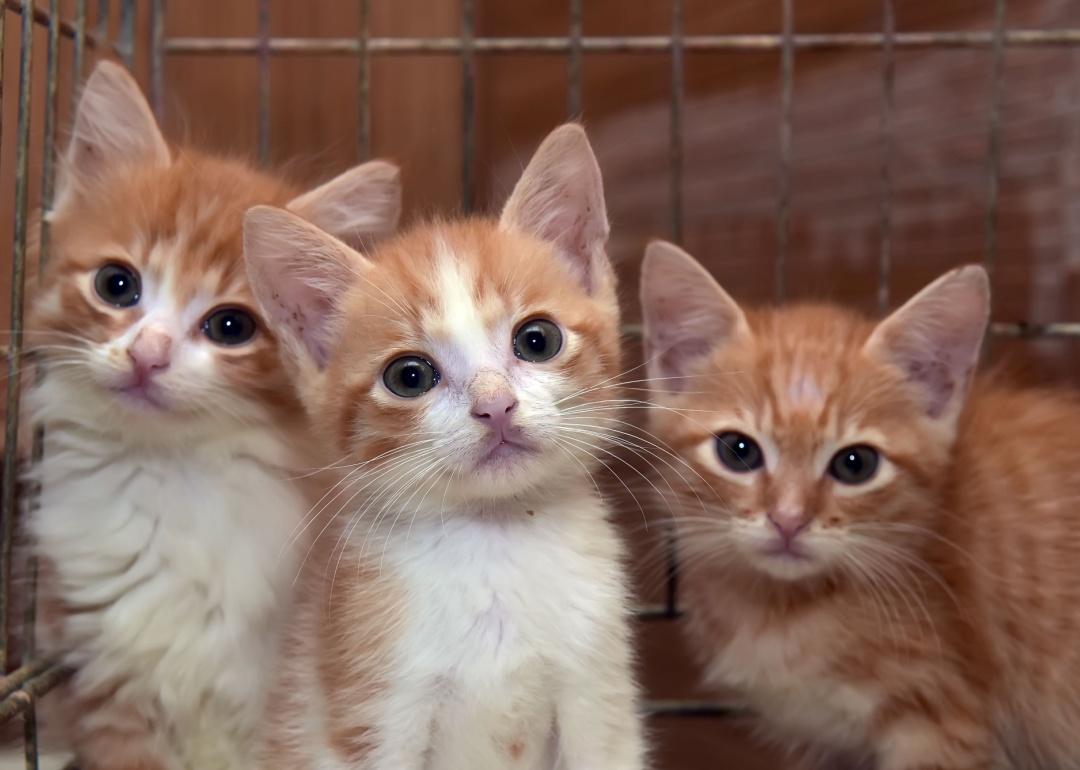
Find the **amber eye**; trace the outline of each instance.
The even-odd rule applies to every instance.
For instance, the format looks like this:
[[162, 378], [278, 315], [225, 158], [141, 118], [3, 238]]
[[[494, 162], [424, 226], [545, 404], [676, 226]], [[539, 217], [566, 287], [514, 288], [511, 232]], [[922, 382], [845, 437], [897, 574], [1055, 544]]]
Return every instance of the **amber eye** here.
[[879, 466], [879, 453], [871, 447], [866, 445], [854, 445], [840, 450], [835, 454], [830, 462], [828, 471], [836, 480], [849, 485], [856, 485], [866, 483], [874, 477]]
[[234, 346], [242, 344], [250, 340], [254, 335], [257, 329], [257, 325], [253, 317], [247, 312], [238, 308], [221, 308], [211, 313], [203, 323], [203, 332], [207, 338], [222, 346]]
[[558, 327], [551, 321], [544, 319], [535, 319], [522, 324], [514, 334], [513, 345], [515, 355], [520, 359], [531, 362], [541, 362], [549, 360], [560, 352], [562, 345], [562, 334]]
[[716, 439], [716, 446], [719, 459], [729, 469], [737, 473], [746, 473], [759, 469], [763, 464], [763, 454], [757, 442], [744, 434], [732, 431], [728, 431], [718, 435]]
[[110, 263], [99, 269], [95, 277], [94, 283], [96, 292], [103, 301], [116, 307], [125, 308], [131, 307], [137, 304], [140, 298], [141, 287], [138, 273], [132, 268], [116, 263]]
[[423, 395], [435, 387], [440, 381], [439, 373], [430, 362], [418, 356], [404, 356], [391, 362], [384, 371], [383, 380], [387, 388], [394, 394], [404, 398], [415, 398]]

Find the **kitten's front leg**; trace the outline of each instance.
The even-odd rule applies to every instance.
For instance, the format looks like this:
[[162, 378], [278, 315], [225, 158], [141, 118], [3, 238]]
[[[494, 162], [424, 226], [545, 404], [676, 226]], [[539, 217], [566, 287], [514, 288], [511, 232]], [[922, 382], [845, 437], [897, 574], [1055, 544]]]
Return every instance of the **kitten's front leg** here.
[[562, 770], [639, 770], [646, 766], [646, 753], [628, 642], [623, 638], [596, 655], [563, 683], [556, 706], [556, 719]]
[[422, 770], [425, 765], [431, 745], [432, 729], [436, 698], [430, 688], [400, 684], [381, 695], [374, 711], [380, 715], [377, 732], [378, 737], [376, 747], [365, 761], [355, 767], [365, 770]]

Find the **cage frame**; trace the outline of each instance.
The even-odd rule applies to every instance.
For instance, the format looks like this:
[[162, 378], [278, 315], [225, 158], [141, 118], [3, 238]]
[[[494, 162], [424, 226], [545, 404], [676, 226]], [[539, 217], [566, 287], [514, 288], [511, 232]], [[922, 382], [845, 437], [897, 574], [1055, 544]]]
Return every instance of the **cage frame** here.
[[[684, 69], [686, 52], [777, 52], [780, 71], [777, 184], [775, 223], [777, 245], [773, 267], [774, 297], [781, 302], [787, 294], [787, 268], [789, 259], [794, 77], [798, 51], [876, 50], [881, 52], [879, 135], [881, 150], [878, 191], [877, 305], [882, 311], [890, 306], [892, 203], [891, 159], [894, 140], [895, 57], [898, 50], [982, 49], [991, 51], [989, 109], [986, 124], [984, 263], [992, 278], [997, 259], [997, 231], [1004, 60], [1008, 49], [1041, 47], [1080, 48], [1080, 28], [1020, 29], [1006, 27], [1006, 0], [993, 0], [993, 29], [974, 31], [901, 31], [896, 28], [895, 0], [881, 0], [883, 24], [879, 32], [841, 33], [800, 33], [795, 30], [795, 0], [779, 0], [782, 28], [775, 33], [690, 35], [684, 33], [684, 0], [670, 0], [670, 29], [667, 35], [587, 35], [583, 28], [584, 0], [569, 0], [569, 24], [566, 36], [478, 36], [475, 31], [476, 0], [462, 0], [458, 36], [404, 37], [370, 35], [370, 0], [357, 0], [361, 26], [356, 37], [289, 37], [270, 34], [270, 0], [256, 0], [256, 37], [168, 36], [165, 27], [165, 0], [149, 0], [150, 104], [160, 121], [165, 109], [165, 62], [168, 56], [228, 55], [256, 57], [258, 77], [257, 157], [264, 162], [270, 153], [271, 58], [312, 55], [353, 57], [357, 64], [358, 123], [356, 144], [361, 160], [371, 156], [371, 62], [374, 57], [456, 55], [461, 68], [462, 101], [460, 198], [465, 211], [475, 206], [476, 58], [538, 53], [565, 57], [567, 65], [567, 118], [579, 117], [583, 110], [583, 60], [587, 54], [670, 55], [670, 83], [667, 154], [668, 170], [668, 237], [679, 243], [683, 234], [683, 181]], [[42, 130], [46, 142], [41, 167], [41, 209], [47, 211], [53, 202], [59, 94], [57, 89], [61, 38], [72, 40], [72, 106], [90, 55], [115, 55], [130, 67], [135, 53], [137, 0], [97, 0], [98, 24], [88, 28], [87, 0], [75, 0], [73, 18], [61, 18], [59, 0], [1, 0], [0, 5], [0, 63], [5, 49], [5, 27], [13, 17], [21, 22], [16, 132], [14, 240], [11, 255], [11, 343], [3, 348], [7, 372], [3, 473], [0, 483], [0, 659], [9, 662], [13, 543], [17, 511], [33, 493], [19, 484], [20, 374], [32, 357], [23, 348], [23, 316], [30, 223], [29, 158], [35, 27], [47, 29], [45, 101]], [[30, 595], [22, 664], [0, 678], [0, 724], [20, 715], [24, 721], [24, 753], [27, 768], [38, 768], [35, 703], [69, 675], [58, 663], [33, 657], [33, 599]], [[1080, 337], [1080, 322], [992, 322], [990, 336], [1019, 338]], [[735, 716], [744, 713], [736, 702], [648, 701], [644, 706], [648, 715]], [[669, 539], [664, 602], [637, 610], [640, 621], [669, 621], [679, 617], [677, 561], [673, 541]], [[48, 258], [49, 224], [42, 218], [40, 264]], [[110, 36], [113, 5], [119, 6], [118, 35]], [[640, 337], [640, 326], [629, 324], [623, 328], [628, 339]], [[40, 432], [35, 438], [31, 461], [40, 459]], [[0, 97], [7, 80], [0, 76]]]

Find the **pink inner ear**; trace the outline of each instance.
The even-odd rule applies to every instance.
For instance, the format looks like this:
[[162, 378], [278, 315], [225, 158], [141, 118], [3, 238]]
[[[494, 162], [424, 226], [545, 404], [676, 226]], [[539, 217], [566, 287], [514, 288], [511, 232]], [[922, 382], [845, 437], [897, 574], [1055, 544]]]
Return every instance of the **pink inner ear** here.
[[294, 280], [285, 284], [288, 288], [276, 289], [271, 292], [270, 299], [271, 307], [267, 309], [272, 313], [279, 323], [287, 327], [305, 346], [320, 368], [324, 367], [328, 360], [329, 329], [333, 312], [333, 304], [329, 298], [310, 284], [303, 281]]

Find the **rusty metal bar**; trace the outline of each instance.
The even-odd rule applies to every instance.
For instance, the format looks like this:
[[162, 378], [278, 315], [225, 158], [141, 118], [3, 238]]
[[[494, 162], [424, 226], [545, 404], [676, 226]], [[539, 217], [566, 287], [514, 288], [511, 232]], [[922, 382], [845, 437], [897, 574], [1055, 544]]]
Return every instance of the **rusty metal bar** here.
[[122, 0], [121, 5], [119, 38], [117, 48], [120, 55], [127, 69], [133, 69], [134, 63], [135, 15], [136, 11], [135, 0]]
[[[50, 19], [47, 49], [46, 98], [43, 122], [43, 134], [44, 138], [41, 183], [41, 211], [46, 212], [51, 210], [54, 198], [55, 184], [55, 167], [57, 128], [59, 57], [59, 0], [49, 0], [49, 9]], [[39, 275], [48, 257], [51, 231], [48, 217], [42, 216], [40, 226]]]
[[266, 163], [269, 158], [270, 146], [270, 54], [271, 50], [270, 27], [270, 0], [258, 0], [257, 11], [258, 35], [258, 155], [260, 162]]
[[791, 184], [792, 124], [793, 86], [794, 74], [794, 48], [793, 44], [794, 26], [794, 0], [781, 0], [782, 9], [781, 94], [779, 138], [779, 163], [777, 209], [777, 250], [775, 266], [774, 291], [776, 300], [782, 302], [786, 297], [786, 277], [789, 252], [789, 227]]
[[70, 105], [73, 116], [78, 101], [85, 63], [85, 50], [88, 39], [86, 30], [87, 10], [87, 0], [76, 0], [75, 9], [75, 18], [73, 39], [72, 84], [70, 99]]
[[20, 360], [22, 348], [23, 306], [28, 228], [30, 104], [32, 83], [33, 15], [30, 11], [34, 0], [24, 0], [24, 11], [22, 15], [16, 150], [14, 234], [12, 253], [12, 272], [10, 322], [11, 333], [7, 359], [7, 395], [5, 409], [5, 433], [2, 487], [0, 503], [0, 666], [7, 666], [9, 662], [9, 629], [12, 543], [18, 501], [16, 495], [20, 471], [18, 460], [20, 395]]
[[568, 52], [568, 81], [567, 108], [568, 118], [573, 119], [581, 116], [583, 107], [582, 90], [582, 64], [583, 14], [583, 0], [570, 0], [570, 36], [571, 46]]
[[475, 202], [474, 158], [475, 154], [475, 95], [476, 65], [472, 42], [475, 29], [475, 0], [462, 0], [461, 29], [463, 45], [461, 49], [462, 85], [462, 208], [467, 214], [473, 210]]
[[[77, 24], [65, 21], [61, 19], [59, 23], [60, 35], [75, 40], [79, 34]], [[34, 22], [41, 26], [48, 26], [50, 22], [50, 11], [34, 6], [32, 14]], [[21, 16], [23, 12], [23, 5], [22, 0], [3, 0], [3, 5], [0, 9], [5, 8]], [[95, 36], [86, 36], [85, 41], [92, 47], [97, 47], [101, 45], [101, 41]], [[80, 1], [85, 8], [85, 0]]]
[[892, 248], [891, 208], [892, 196], [891, 166], [893, 147], [893, 124], [895, 108], [895, 68], [894, 43], [896, 19], [893, 0], [883, 0], [883, 14], [884, 40], [882, 50], [882, 68], [881, 133], [881, 154], [879, 216], [880, 240], [877, 300], [879, 311], [883, 313], [889, 309]]
[[649, 717], [676, 716], [688, 717], [693, 716], [706, 717], [742, 718], [752, 716], [752, 712], [744, 705], [737, 702], [715, 701], [689, 701], [667, 700], [646, 701], [643, 705], [644, 714]]
[[1005, 20], [1006, 0], [995, 0], [994, 9], [994, 38], [988, 123], [987, 190], [985, 233], [985, 249], [984, 264], [992, 280], [997, 258], [997, 218], [998, 210], [1000, 162], [1001, 106], [1003, 85]]
[[683, 0], [671, 0], [671, 84], [669, 126], [669, 235], [675, 243], [681, 243], [683, 236], [683, 172], [684, 156], [683, 133], [684, 89], [684, 53], [682, 44], [684, 19]]
[[[366, 48], [371, 55], [419, 55], [461, 54], [467, 46], [476, 54], [567, 54], [576, 44], [571, 36], [527, 37], [491, 36], [466, 39], [462, 37], [371, 37]], [[941, 32], [896, 32], [893, 46], [901, 49], [989, 49], [995, 46], [995, 33], [991, 31], [945, 31]], [[784, 34], [684, 35], [683, 48], [687, 51], [763, 51], [782, 50], [786, 44]], [[261, 42], [259, 37], [177, 37], [166, 40], [166, 51], [171, 54], [189, 54], [239, 55], [260, 53]], [[671, 51], [671, 36], [584, 36], [580, 40], [582, 53], [662, 54]], [[791, 35], [789, 45], [796, 50], [881, 49], [885, 33], [799, 33]], [[334, 38], [274, 37], [269, 42], [270, 53], [276, 55], [316, 54], [321, 55], [357, 55], [360, 44], [355, 38]], [[1005, 30], [1002, 37], [1003, 47], [1080, 47], [1080, 28], [1053, 29]]]
[[98, 0], [98, 6], [95, 36], [101, 40], [110, 40], [110, 21], [111, 15], [110, 0]]
[[53, 661], [39, 660], [22, 665], [7, 675], [0, 677], [0, 701], [23, 686], [29, 681], [35, 678], [53, 665]]
[[[1057, 322], [1039, 323], [1024, 321], [1014, 321], [1012, 322], [995, 322], [990, 325], [989, 334], [1002, 337], [1030, 339], [1041, 338], [1063, 338], [1080, 337], [1080, 322]], [[621, 332], [626, 339], [640, 339], [642, 332], [641, 325], [636, 323], [628, 323], [622, 325]]]
[[71, 671], [58, 664], [50, 666], [38, 675], [30, 679], [18, 689], [0, 701], [0, 725], [16, 716], [26, 713], [36, 700], [60, 684], [71, 675]]
[[359, 0], [359, 39], [358, 64], [359, 68], [358, 77], [358, 154], [361, 161], [371, 158], [371, 125], [370, 102], [370, 57], [367, 46], [370, 35], [369, 25], [370, 13], [370, 0]]
[[165, 0], [152, 0], [150, 8], [150, 91], [151, 103], [155, 116], [159, 122], [163, 122], [165, 109], [164, 76]]

